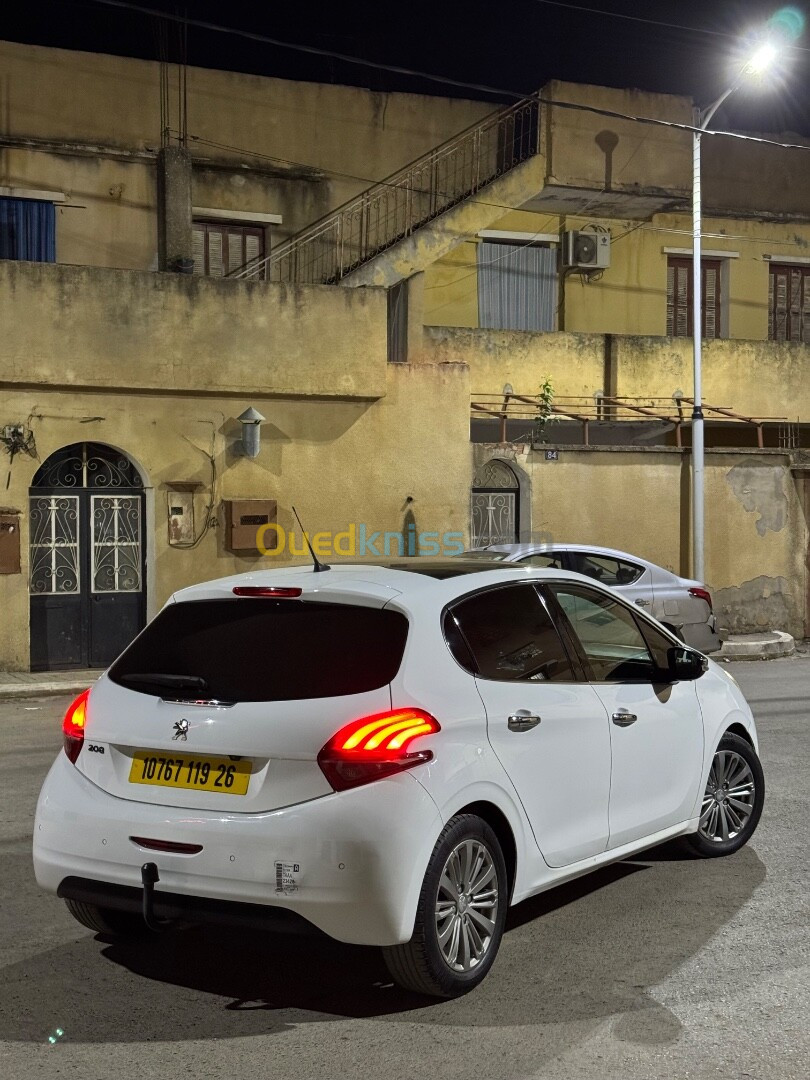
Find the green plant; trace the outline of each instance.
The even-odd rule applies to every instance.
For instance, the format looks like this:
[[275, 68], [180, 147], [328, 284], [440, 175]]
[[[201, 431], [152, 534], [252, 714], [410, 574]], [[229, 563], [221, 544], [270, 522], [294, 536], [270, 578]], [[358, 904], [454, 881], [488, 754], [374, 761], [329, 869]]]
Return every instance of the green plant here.
[[547, 425], [559, 420], [559, 416], [555, 414], [553, 405], [555, 393], [551, 378], [546, 376], [540, 386], [537, 397], [538, 405], [538, 411], [534, 420], [534, 442], [547, 442]]

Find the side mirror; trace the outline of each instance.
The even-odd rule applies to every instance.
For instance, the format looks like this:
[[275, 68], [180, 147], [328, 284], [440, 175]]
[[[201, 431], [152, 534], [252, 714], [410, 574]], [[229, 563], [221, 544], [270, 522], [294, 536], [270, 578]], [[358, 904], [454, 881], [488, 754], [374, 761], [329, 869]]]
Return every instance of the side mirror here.
[[701, 654], [689, 648], [681, 646], [672, 646], [667, 652], [669, 670], [673, 680], [693, 681], [697, 679], [708, 670], [708, 659]]

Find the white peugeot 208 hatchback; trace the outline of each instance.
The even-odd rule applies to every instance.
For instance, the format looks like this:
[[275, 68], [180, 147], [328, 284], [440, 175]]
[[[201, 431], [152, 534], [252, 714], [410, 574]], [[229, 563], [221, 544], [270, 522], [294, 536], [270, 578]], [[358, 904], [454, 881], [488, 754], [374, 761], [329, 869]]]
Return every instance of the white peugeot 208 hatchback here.
[[701, 856], [729, 855], [750, 839], [761, 813], [765, 791], [753, 717], [733, 678], [606, 588], [576, 573], [459, 561], [414, 559], [397, 563], [269, 570], [216, 581], [179, 591], [95, 685], [73, 703], [64, 720], [64, 746], [42, 787], [34, 830], [34, 864], [39, 885], [63, 898], [79, 923], [104, 934], [132, 935], [191, 922], [219, 922], [270, 929], [320, 931], [342, 942], [381, 946], [392, 977], [405, 988], [442, 997], [461, 994], [481, 982], [497, 955], [508, 907], [549, 887], [679, 835]]

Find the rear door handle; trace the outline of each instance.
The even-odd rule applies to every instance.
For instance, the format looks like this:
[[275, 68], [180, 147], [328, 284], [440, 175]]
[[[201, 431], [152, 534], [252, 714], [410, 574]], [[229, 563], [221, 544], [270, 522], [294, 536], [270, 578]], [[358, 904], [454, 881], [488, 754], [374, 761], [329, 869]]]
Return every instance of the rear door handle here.
[[649, 606], [649, 602], [648, 600], [639, 598], [635, 600], [635, 603], [640, 606]]
[[517, 732], [521, 732], [530, 730], [541, 723], [541, 716], [532, 714], [527, 710], [520, 709], [508, 717], [508, 727], [510, 731]]
[[628, 727], [637, 721], [637, 715], [625, 710], [620, 710], [612, 714], [612, 720], [615, 725], [622, 727]]

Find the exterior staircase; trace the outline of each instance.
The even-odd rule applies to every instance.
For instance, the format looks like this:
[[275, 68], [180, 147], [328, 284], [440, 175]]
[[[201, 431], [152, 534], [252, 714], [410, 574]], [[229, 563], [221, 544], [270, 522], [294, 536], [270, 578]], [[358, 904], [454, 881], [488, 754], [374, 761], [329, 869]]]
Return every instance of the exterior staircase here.
[[441, 257], [466, 238], [502, 217], [507, 210], [519, 207], [543, 188], [546, 164], [539, 152], [541, 107], [538, 93], [487, 117], [373, 186], [277, 247], [268, 256], [255, 260], [234, 273], [232, 277], [293, 284], [393, 285]]

